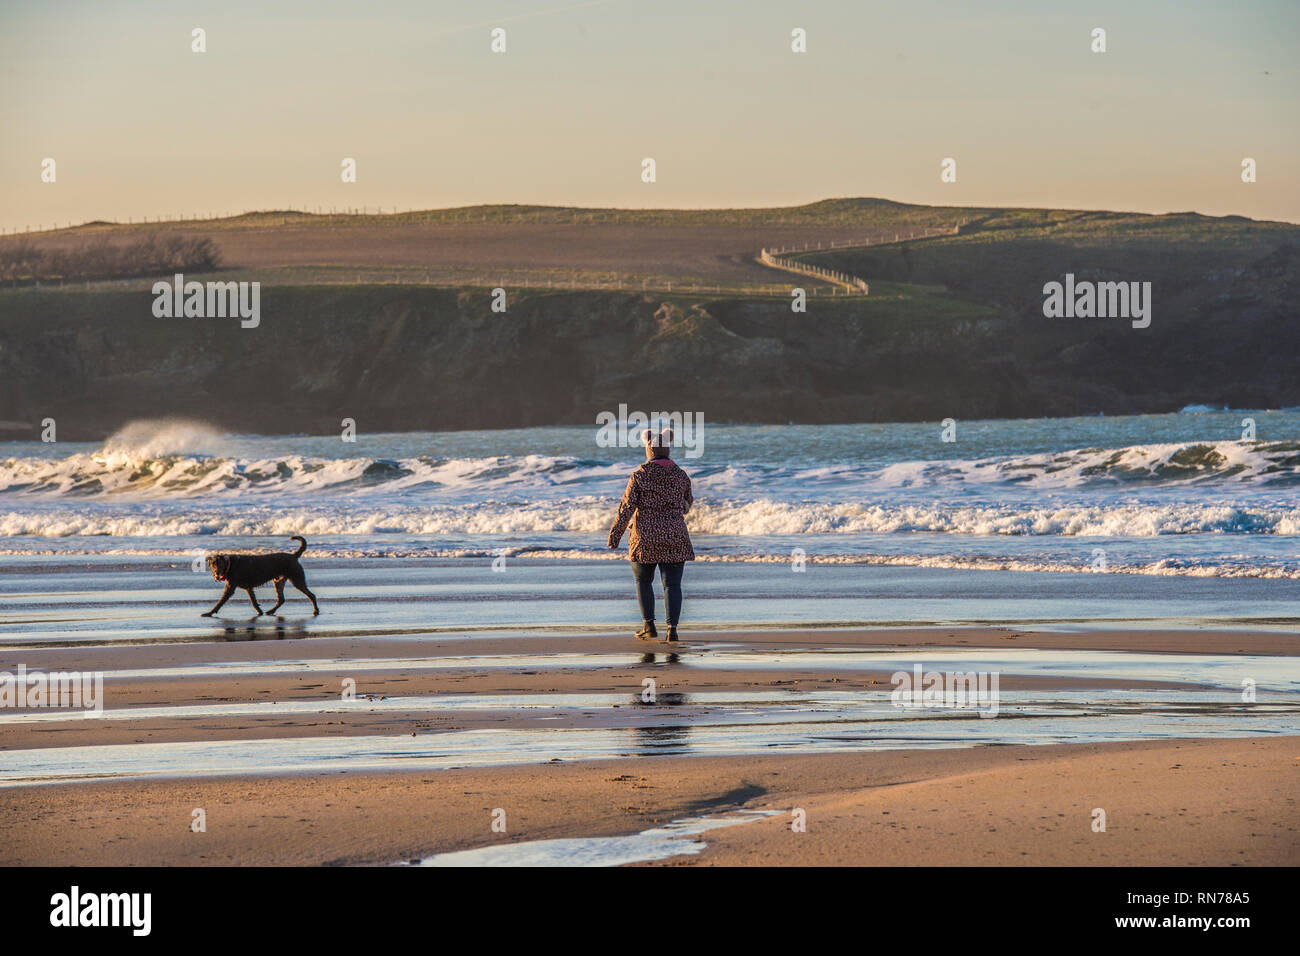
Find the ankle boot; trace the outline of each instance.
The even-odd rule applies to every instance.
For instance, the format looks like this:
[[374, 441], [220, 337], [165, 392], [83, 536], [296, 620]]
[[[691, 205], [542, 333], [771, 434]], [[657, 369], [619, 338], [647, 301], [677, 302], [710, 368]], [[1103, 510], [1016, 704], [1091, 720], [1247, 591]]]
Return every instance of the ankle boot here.
[[668, 625], [666, 641], [670, 642], [674, 642], [678, 640], [678, 631], [676, 625]]
[[658, 635], [654, 621], [643, 621], [643, 625], [641, 629], [634, 634], [637, 638], [643, 640], [650, 640], [657, 639]]

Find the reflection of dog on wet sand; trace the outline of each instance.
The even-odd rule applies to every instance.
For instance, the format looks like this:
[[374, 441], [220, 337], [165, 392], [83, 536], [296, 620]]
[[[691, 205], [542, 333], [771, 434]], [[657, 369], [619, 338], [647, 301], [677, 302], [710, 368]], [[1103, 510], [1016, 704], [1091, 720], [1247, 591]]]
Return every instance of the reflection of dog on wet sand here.
[[[246, 590], [257, 615], [274, 614], [284, 602], [284, 587], [286, 580], [311, 600], [316, 615], [320, 614], [315, 595], [307, 588], [303, 569], [298, 559], [308, 545], [302, 536], [292, 536], [300, 545], [296, 552], [252, 555], [232, 554], [218, 554], [207, 557], [206, 562], [215, 580], [224, 583], [224, 592], [216, 605], [202, 616], [211, 616], [218, 612], [238, 587]], [[263, 612], [256, 599], [253, 588], [273, 581], [278, 601], [269, 612]]]

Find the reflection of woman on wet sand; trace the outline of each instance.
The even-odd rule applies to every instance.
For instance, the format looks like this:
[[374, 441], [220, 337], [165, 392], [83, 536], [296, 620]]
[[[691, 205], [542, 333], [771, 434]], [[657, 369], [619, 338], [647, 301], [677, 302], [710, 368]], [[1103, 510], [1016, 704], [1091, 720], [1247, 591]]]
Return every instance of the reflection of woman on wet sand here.
[[655, 568], [659, 568], [666, 604], [667, 641], [676, 641], [682, 601], [681, 582], [686, 561], [695, 560], [684, 517], [693, 503], [690, 477], [668, 457], [674, 432], [666, 429], [656, 435], [651, 429], [643, 432], [647, 460], [631, 475], [608, 539], [609, 548], [616, 549], [630, 521], [629, 557], [637, 585], [637, 592], [643, 623], [636, 636], [644, 640], [658, 638], [655, 622], [653, 580]]

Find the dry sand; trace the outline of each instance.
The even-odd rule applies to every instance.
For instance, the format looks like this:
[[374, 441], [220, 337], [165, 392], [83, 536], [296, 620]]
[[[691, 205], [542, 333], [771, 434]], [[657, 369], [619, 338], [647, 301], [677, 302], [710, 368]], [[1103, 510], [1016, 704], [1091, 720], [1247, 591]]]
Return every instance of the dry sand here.
[[[773, 818], [709, 833], [704, 854], [671, 858], [663, 864], [854, 865], [1294, 865], [1300, 858], [1296, 789], [1300, 750], [1292, 738], [911, 751], [839, 755], [629, 760], [419, 773], [351, 774], [95, 783], [5, 790], [0, 807], [0, 865], [282, 864], [381, 863], [509, 841], [627, 834], [674, 819], [737, 808], [779, 810]], [[189, 831], [194, 808], [206, 810], [207, 833]], [[491, 832], [492, 811], [505, 809], [507, 833]], [[808, 832], [792, 832], [792, 809], [805, 810]], [[1093, 809], [1106, 810], [1106, 832], [1092, 832]]]

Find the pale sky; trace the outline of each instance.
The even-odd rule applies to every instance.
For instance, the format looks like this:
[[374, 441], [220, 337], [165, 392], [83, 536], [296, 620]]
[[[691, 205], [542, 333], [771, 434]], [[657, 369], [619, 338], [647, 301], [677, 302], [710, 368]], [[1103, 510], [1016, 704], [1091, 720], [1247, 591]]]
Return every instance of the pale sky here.
[[[872, 196], [917, 203], [1183, 211], [1300, 221], [1300, 80], [1297, 69], [1300, 3], [1125, 0], [944, 2], [940, 0], [530, 0], [0, 0], [0, 227], [293, 207], [368, 206], [423, 208], [502, 202], [638, 207], [788, 206], [830, 197]], [[357, 159], [358, 182], [340, 182], [342, 158]], [[956, 158], [958, 182], [940, 183], [940, 162]], [[490, 52], [492, 27], [506, 29], [507, 53]], [[641, 182], [642, 157], [657, 160], [657, 183]], [[1094, 27], [1107, 30], [1107, 53], [1089, 50]], [[1244, 157], [1257, 161], [1258, 182], [1240, 182]], [[193, 28], [206, 29], [207, 53], [191, 53]], [[791, 30], [807, 32], [807, 53], [791, 53]], [[45, 157], [57, 162], [57, 182], [40, 182]]]

